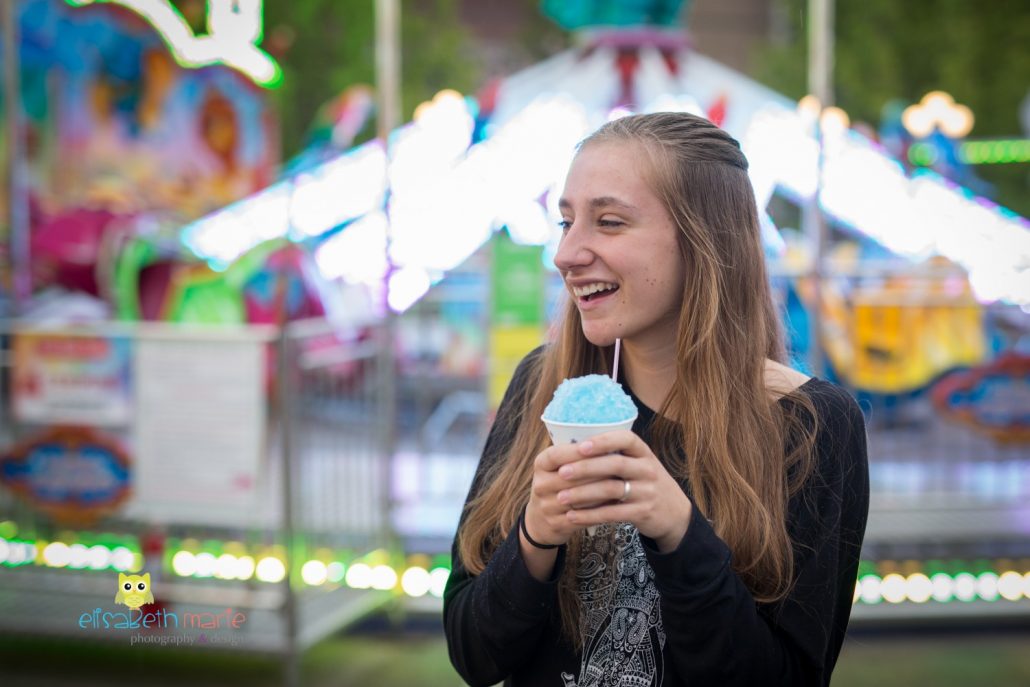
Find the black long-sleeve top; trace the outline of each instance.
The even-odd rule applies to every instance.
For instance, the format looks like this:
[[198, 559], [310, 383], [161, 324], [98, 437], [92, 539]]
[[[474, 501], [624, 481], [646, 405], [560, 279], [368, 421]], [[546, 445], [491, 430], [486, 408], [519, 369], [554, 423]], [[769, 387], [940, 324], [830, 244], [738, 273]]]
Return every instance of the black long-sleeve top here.
[[[787, 597], [773, 604], [757, 603], [731, 566], [731, 552], [696, 506], [686, 534], [677, 549], [663, 554], [629, 523], [606, 525], [589, 541], [598, 549], [581, 557], [577, 577], [583, 608], [583, 651], [578, 651], [561, 636], [556, 587], [566, 560], [562, 546], [550, 580], [542, 582], [531, 576], [521, 556], [518, 532], [515, 527], [493, 553], [481, 575], [470, 575], [454, 546], [451, 575], [444, 596], [444, 623], [452, 664], [470, 685], [585, 687], [616, 685], [717, 686], [748, 685], [783, 686], [827, 685], [842, 645], [849, 618], [868, 509], [869, 488], [864, 418], [854, 399], [839, 386], [812, 377], [797, 390], [811, 398], [819, 418], [816, 438], [817, 466], [805, 486], [788, 504], [788, 531], [794, 544], [795, 581]], [[510, 417], [525, 400], [530, 383], [528, 361], [540, 348], [521, 362], [500, 406], [468, 497], [478, 494], [486, 467], [503, 458], [515, 432]], [[624, 385], [640, 412], [632, 430], [649, 443], [653, 413]], [[604, 565], [614, 545], [617, 555], [611, 570]], [[789, 394], [777, 402], [791, 403]]]

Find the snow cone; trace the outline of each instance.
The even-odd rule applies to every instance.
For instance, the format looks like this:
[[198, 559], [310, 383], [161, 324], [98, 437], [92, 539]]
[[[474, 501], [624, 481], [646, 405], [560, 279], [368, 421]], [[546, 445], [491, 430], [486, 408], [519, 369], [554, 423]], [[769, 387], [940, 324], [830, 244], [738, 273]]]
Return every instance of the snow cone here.
[[[638, 413], [633, 401], [623, 390], [621, 385], [604, 375], [593, 374], [564, 380], [556, 390], [542, 417], [553, 444], [557, 445], [582, 442], [591, 437], [610, 431], [631, 429]], [[588, 534], [593, 535], [596, 528], [588, 527]]]
[[630, 397], [623, 390], [621, 385], [604, 375], [593, 374], [564, 380], [556, 390], [542, 417], [554, 444], [577, 443], [597, 434], [618, 429], [630, 429], [637, 416], [637, 409]]

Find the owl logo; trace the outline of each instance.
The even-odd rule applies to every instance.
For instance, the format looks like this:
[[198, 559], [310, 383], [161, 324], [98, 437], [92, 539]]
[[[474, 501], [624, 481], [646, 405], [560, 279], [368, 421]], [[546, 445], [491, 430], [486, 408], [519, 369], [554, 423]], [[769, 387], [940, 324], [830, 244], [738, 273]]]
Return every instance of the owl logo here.
[[123, 604], [132, 609], [139, 609], [142, 605], [155, 602], [151, 589], [151, 581], [149, 573], [142, 575], [127, 575], [119, 573], [118, 591], [115, 597], [115, 602]]

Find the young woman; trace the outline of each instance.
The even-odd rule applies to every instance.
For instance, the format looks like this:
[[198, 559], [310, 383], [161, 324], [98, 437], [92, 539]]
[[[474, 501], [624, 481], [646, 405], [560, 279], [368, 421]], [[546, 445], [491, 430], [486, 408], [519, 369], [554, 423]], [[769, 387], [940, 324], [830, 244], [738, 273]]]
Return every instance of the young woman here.
[[[453, 571], [444, 597], [444, 620], [452, 662], [467, 683], [569, 687], [632, 685], [827, 685], [845, 636], [869, 504], [864, 419], [854, 400], [838, 386], [787, 368], [777, 314], [770, 296], [747, 162], [735, 140], [705, 119], [683, 113], [626, 116], [605, 125], [580, 144], [561, 199], [563, 236], [555, 260], [570, 296], [553, 342], [526, 356], [513, 377], [485, 446], [453, 547]], [[579, 444], [551, 446], [540, 416], [562, 378], [609, 372], [616, 338], [621, 339], [620, 381], [639, 409], [632, 431], [611, 432]]]

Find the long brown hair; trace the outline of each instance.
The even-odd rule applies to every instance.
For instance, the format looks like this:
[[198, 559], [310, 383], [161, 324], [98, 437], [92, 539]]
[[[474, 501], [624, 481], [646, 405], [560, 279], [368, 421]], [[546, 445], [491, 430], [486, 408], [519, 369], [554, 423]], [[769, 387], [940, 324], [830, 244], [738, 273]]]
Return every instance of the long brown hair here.
[[[686, 271], [677, 336], [676, 383], [660, 408], [653, 428], [652, 448], [675, 478], [688, 485], [692, 502], [708, 519], [733, 552], [733, 567], [758, 602], [772, 602], [785, 596], [793, 578], [793, 554], [786, 522], [788, 501], [812, 472], [816, 415], [811, 401], [799, 393], [791, 393], [792, 404], [774, 403], [765, 378], [766, 359], [786, 362], [782, 333], [767, 279], [756, 204], [747, 172], [747, 162], [736, 140], [705, 119], [681, 112], [626, 116], [608, 123], [582, 142], [580, 148], [612, 142], [641, 144], [650, 163], [650, 184], [678, 228], [678, 243]], [[527, 390], [509, 421], [514, 425], [514, 442], [483, 478], [481, 491], [469, 504], [459, 536], [459, 551], [468, 570], [481, 573], [497, 543], [509, 532], [529, 498], [535, 456], [550, 443], [543, 424], [538, 419], [563, 378], [610, 371], [611, 347], [597, 347], [584, 338], [578, 308], [567, 298], [551, 343], [534, 363]], [[558, 591], [564, 634], [579, 645], [579, 611], [575, 580], [581, 538], [570, 540], [567, 565]]]

